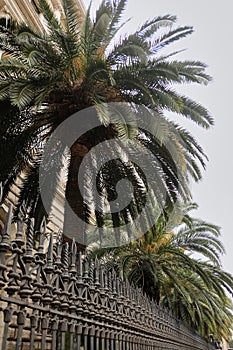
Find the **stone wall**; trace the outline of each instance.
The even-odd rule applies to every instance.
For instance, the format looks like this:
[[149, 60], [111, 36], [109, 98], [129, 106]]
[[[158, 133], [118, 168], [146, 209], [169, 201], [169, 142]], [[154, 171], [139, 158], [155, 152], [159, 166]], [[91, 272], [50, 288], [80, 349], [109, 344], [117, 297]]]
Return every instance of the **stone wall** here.
[[[5, 18], [7, 22], [11, 19], [19, 23], [21, 22], [25, 22], [40, 31], [44, 30], [43, 22], [43, 18], [39, 10], [38, 4], [38, 0], [0, 0], [0, 18]], [[61, 0], [47, 0], [51, 7], [54, 11], [55, 14], [61, 21], [63, 16], [61, 4]], [[76, 0], [78, 4], [80, 11], [80, 18], [84, 16], [85, 12], [85, 7], [82, 0]]]

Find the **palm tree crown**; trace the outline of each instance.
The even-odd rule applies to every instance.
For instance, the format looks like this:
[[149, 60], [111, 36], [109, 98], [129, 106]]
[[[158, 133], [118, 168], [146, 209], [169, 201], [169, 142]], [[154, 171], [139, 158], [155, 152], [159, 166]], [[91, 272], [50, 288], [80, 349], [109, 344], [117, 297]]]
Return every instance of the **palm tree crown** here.
[[[46, 28], [43, 34], [38, 33], [23, 23], [13, 30], [1, 28], [0, 39], [0, 49], [5, 52], [0, 63], [0, 97], [4, 111], [1, 117], [0, 131], [3, 141], [0, 172], [5, 196], [18, 175], [24, 170], [24, 178], [19, 198], [18, 207], [24, 202], [30, 214], [39, 217], [44, 211], [39, 192], [39, 169], [41, 164], [45, 142], [54, 132], [58, 126], [74, 113], [92, 106], [96, 106], [96, 117], [102, 123], [97, 129], [80, 137], [70, 148], [66, 189], [66, 198], [72, 209], [84, 222], [88, 222], [93, 214], [91, 203], [96, 199], [91, 195], [93, 183], [86, 186], [87, 195], [82, 196], [77, 184], [78, 173], [83, 159], [92, 148], [105, 140], [116, 138], [122, 155], [123, 149], [121, 137], [135, 138], [138, 143], [138, 157], [143, 158], [143, 146], [147, 148], [158, 161], [160, 170], [154, 172], [154, 177], [148, 187], [145, 174], [133, 162], [116, 159], [109, 162], [100, 170], [97, 180], [98, 190], [103, 199], [94, 213], [95, 221], [99, 228], [103, 227], [105, 218], [104, 209], [106, 200], [110, 204], [116, 196], [115, 184], [122, 178], [129, 178], [134, 186], [133, 198], [129, 205], [119, 212], [111, 214], [116, 237], [119, 243], [119, 227], [121, 222], [131, 222], [141, 211], [149, 191], [153, 192], [154, 200], [159, 202], [160, 192], [150, 184], [160, 182], [166, 197], [163, 214], [167, 213], [174, 204], [179, 196], [189, 197], [187, 182], [188, 173], [196, 180], [201, 178], [200, 167], [205, 165], [205, 153], [189, 132], [177, 124], [166, 119], [166, 110], [185, 116], [206, 129], [214, 123], [210, 115], [202, 105], [175, 91], [174, 85], [188, 83], [206, 84], [211, 80], [205, 71], [206, 65], [198, 61], [181, 61], [174, 59], [175, 52], [165, 56], [161, 53], [164, 48], [194, 32], [190, 26], [174, 27], [176, 17], [171, 15], [160, 16], [147, 21], [134, 33], [124, 37], [115, 42], [116, 35], [122, 26], [121, 17], [126, 5], [127, 0], [103, 0], [96, 12], [94, 20], [91, 19], [89, 6], [83, 22], [79, 24], [76, 6], [74, 0], [63, 0], [64, 19], [59, 24], [46, 0], [39, 0], [39, 5], [46, 22]], [[150, 126], [157, 133], [151, 133], [138, 126], [132, 133], [126, 122], [111, 123], [107, 112], [100, 106], [111, 102], [119, 104], [120, 108], [133, 108], [141, 118], [139, 106], [144, 108], [144, 112], [150, 114], [154, 124]], [[59, 173], [62, 162], [58, 144], [51, 155], [51, 164], [46, 165], [56, 173]], [[49, 189], [51, 202], [57, 185], [55, 180]], [[74, 225], [65, 224], [65, 232], [72, 231]], [[174, 155], [169, 154], [168, 149], [174, 149]], [[112, 152], [109, 148], [104, 152]]]

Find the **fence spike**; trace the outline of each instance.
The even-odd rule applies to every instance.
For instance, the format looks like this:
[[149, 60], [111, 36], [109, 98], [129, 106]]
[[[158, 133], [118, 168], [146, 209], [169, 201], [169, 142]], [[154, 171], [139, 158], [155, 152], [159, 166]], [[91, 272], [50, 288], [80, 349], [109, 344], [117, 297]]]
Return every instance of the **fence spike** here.
[[82, 255], [81, 250], [78, 255], [78, 270], [80, 271], [78, 271], [81, 276], [82, 276], [83, 269], [82, 268]]
[[2, 235], [2, 239], [1, 244], [9, 244], [10, 233], [12, 220], [12, 215], [13, 207], [12, 202], [9, 207], [6, 220], [3, 231]]
[[88, 279], [89, 277], [89, 263], [88, 258], [89, 257], [85, 256], [84, 263], [84, 277], [83, 275], [84, 279]]
[[46, 233], [46, 220], [45, 216], [44, 216], [41, 222], [40, 229], [40, 233], [45, 235]]
[[19, 211], [18, 218], [22, 221], [23, 221], [25, 217], [26, 209], [25, 201], [23, 201], [19, 209]]
[[57, 234], [56, 243], [56, 254], [57, 252], [56, 264], [59, 265], [61, 264], [61, 260], [62, 248], [62, 232], [60, 229]]
[[114, 269], [112, 272], [112, 290], [113, 294], [116, 294], [116, 284], [117, 282], [116, 277], [117, 279], [116, 275], [116, 271]]
[[78, 282], [81, 283], [82, 283], [83, 271], [82, 259], [82, 255], [81, 250], [78, 254]]
[[22, 239], [23, 233], [23, 227], [25, 215], [25, 206], [24, 202], [20, 205], [19, 212], [17, 218], [17, 229], [16, 238], [15, 240], [19, 246], [23, 245], [23, 243], [24, 243]]
[[97, 285], [101, 284], [99, 282], [100, 274], [99, 261], [96, 255], [95, 260], [95, 284]]
[[27, 238], [26, 247], [26, 255], [31, 255], [32, 253], [33, 246], [34, 242], [34, 230], [35, 220], [36, 219], [32, 218], [31, 217], [30, 222]]
[[46, 221], [45, 217], [43, 217], [40, 227], [39, 244], [38, 253], [40, 254], [44, 254], [44, 244], [46, 232]]
[[101, 288], [104, 288], [104, 270], [102, 264], [100, 267], [100, 284]]
[[93, 284], [94, 282], [94, 265], [92, 259], [89, 264], [89, 273], [90, 283]]
[[110, 270], [108, 273], [108, 288], [110, 293], [112, 293], [112, 274]]
[[0, 183], [0, 205], [2, 203], [3, 193], [3, 186], [1, 181]]
[[62, 244], [62, 239], [63, 233], [62, 235], [62, 230], [60, 229], [57, 234], [56, 243], [60, 245]]
[[72, 252], [71, 259], [71, 267], [75, 268], [76, 259], [77, 253], [77, 247], [74, 237], [72, 241], [71, 254]]
[[96, 268], [100, 267], [99, 266], [99, 261], [97, 256], [96, 254], [94, 263]]
[[104, 287], [107, 291], [108, 289], [108, 274], [106, 271], [104, 274]]
[[66, 271], [68, 271], [69, 263], [69, 243], [67, 242], [66, 241], [63, 252], [64, 254], [63, 263], [65, 272]]
[[47, 258], [47, 262], [50, 264], [54, 263], [53, 262], [53, 235], [54, 234], [50, 233], [49, 245], [48, 247]]

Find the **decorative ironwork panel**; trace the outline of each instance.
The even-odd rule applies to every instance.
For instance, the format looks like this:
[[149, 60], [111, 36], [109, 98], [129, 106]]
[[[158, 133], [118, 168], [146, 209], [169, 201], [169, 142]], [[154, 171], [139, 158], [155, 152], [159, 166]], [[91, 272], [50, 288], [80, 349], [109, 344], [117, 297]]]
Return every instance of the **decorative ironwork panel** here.
[[58, 234], [55, 242], [53, 234], [47, 237], [45, 220], [40, 227], [38, 249], [34, 250], [34, 219], [30, 220], [30, 227], [26, 238], [23, 232], [23, 219], [24, 213], [22, 209], [18, 218], [16, 235], [14, 239], [10, 239], [10, 229], [12, 217], [12, 207], [10, 207], [8, 213], [0, 244], [0, 298], [1, 302], [0, 335], [0, 350], [115, 350], [203, 350], [212, 349], [211, 345], [184, 325], [180, 320], [175, 319], [169, 311], [161, 308], [148, 298], [140, 289], [131, 287], [128, 282], [119, 278], [114, 270], [108, 271], [96, 258], [94, 262], [79, 252], [74, 240], [71, 245], [62, 242], [62, 233]]

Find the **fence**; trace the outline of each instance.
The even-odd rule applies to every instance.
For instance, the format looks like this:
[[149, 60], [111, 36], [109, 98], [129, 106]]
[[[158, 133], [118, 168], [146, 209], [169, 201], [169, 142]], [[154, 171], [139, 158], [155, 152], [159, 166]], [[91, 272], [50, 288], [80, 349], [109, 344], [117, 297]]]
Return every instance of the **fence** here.
[[13, 240], [10, 235], [12, 208], [10, 208], [7, 216], [0, 246], [0, 299], [1, 303], [0, 336], [1, 350], [40, 350], [139, 350], [171, 350], [212, 349], [212, 346], [201, 337], [190, 330], [180, 321], [174, 318], [168, 310], [161, 308], [153, 301], [148, 298], [140, 289], [130, 286], [128, 282], [119, 278], [114, 270], [108, 271], [97, 260], [93, 261], [77, 252], [76, 242], [62, 244], [62, 235], [58, 234], [54, 243], [54, 235], [50, 235], [46, 248], [46, 225], [43, 224], [38, 237], [38, 246], [35, 250], [34, 223], [32, 218], [27, 238], [23, 233], [23, 217], [19, 218], [17, 222], [17, 231]]

